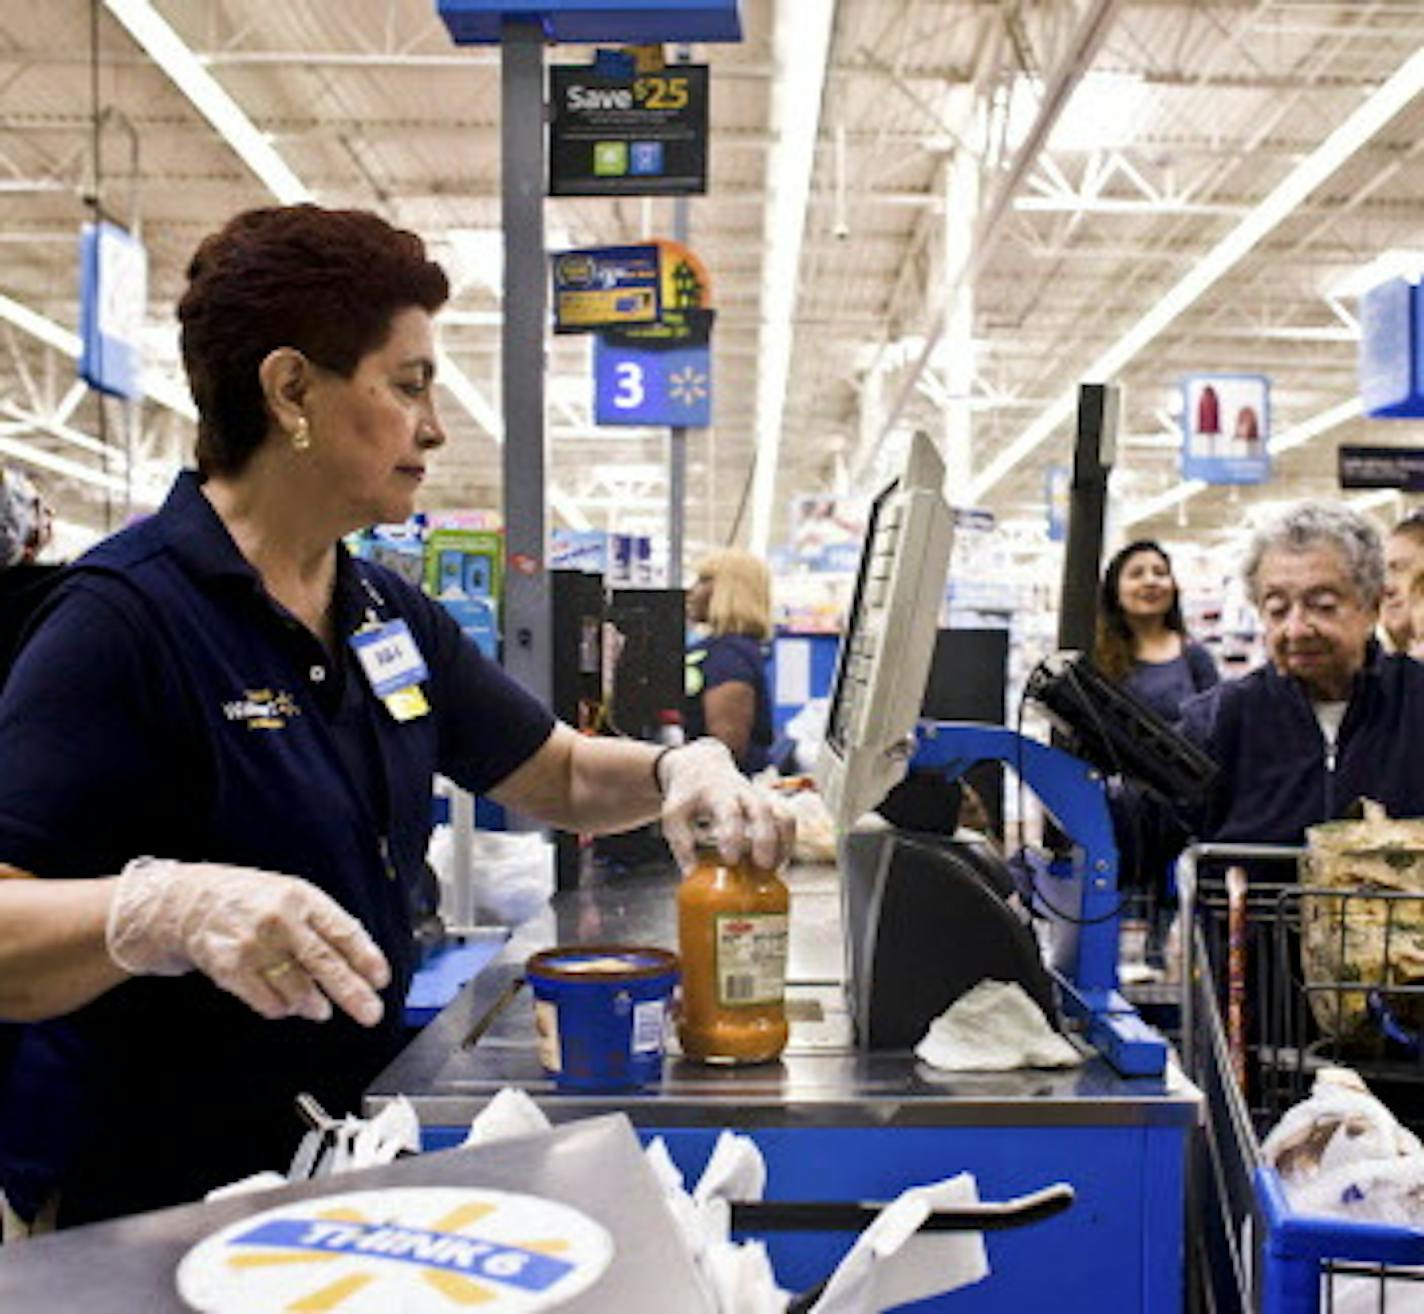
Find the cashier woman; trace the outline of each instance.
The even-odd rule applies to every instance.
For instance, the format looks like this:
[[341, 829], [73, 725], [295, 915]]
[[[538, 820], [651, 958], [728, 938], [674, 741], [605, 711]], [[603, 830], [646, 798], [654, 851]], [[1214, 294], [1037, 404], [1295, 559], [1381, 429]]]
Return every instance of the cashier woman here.
[[0, 938], [0, 1016], [30, 1021], [0, 1091], [0, 1181], [13, 1222], [68, 1225], [193, 1199], [212, 1187], [286, 1162], [300, 1134], [292, 1097], [307, 1089], [332, 1111], [355, 1110], [362, 1090], [397, 1051], [412, 962], [411, 896], [428, 842], [434, 772], [549, 824], [585, 832], [633, 827], [661, 815], [675, 853], [689, 859], [691, 817], [713, 815], [723, 852], [777, 865], [791, 838], [774, 805], [745, 781], [722, 744], [704, 739], [676, 749], [577, 736], [479, 653], [442, 609], [380, 566], [351, 559], [338, 540], [361, 525], [405, 520], [445, 434], [435, 409], [433, 316], [449, 295], [445, 276], [418, 239], [371, 214], [303, 205], [242, 213], [198, 248], [178, 310], [184, 363], [200, 417], [196, 471], [180, 474], [158, 514], [92, 549], [49, 599], [0, 696]]

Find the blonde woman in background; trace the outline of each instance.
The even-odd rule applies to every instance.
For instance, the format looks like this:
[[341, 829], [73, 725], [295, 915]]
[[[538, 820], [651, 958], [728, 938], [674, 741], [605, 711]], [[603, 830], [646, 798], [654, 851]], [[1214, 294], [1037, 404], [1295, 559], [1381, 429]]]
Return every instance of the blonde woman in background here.
[[686, 608], [689, 620], [704, 631], [689, 647], [686, 653], [684, 723], [689, 739], [710, 735], [726, 745], [744, 772], [751, 775], [765, 767], [772, 734], [770, 699], [765, 680], [766, 643], [772, 634], [769, 571], [762, 560], [746, 551], [727, 549], [710, 554], [697, 564], [695, 582], [687, 593]]

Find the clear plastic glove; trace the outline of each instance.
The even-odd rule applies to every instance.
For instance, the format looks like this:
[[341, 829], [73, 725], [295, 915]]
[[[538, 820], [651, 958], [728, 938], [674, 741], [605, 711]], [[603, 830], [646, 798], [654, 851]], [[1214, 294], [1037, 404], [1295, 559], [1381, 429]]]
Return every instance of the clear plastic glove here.
[[749, 853], [754, 866], [773, 871], [790, 858], [795, 836], [795, 822], [785, 807], [771, 793], [753, 786], [739, 771], [729, 750], [718, 740], [707, 736], [663, 754], [657, 772], [664, 796], [662, 822], [664, 835], [681, 869], [686, 870], [695, 863], [693, 824], [700, 816], [710, 818], [722, 860], [733, 864]]
[[358, 921], [321, 890], [301, 879], [243, 867], [140, 858], [129, 863], [118, 878], [107, 921], [107, 949], [115, 964], [132, 974], [181, 975], [196, 967], [267, 1019], [297, 1016], [321, 1022], [331, 1018], [333, 1002], [362, 1025], [375, 1025], [384, 1009], [376, 991], [391, 980], [387, 960]]

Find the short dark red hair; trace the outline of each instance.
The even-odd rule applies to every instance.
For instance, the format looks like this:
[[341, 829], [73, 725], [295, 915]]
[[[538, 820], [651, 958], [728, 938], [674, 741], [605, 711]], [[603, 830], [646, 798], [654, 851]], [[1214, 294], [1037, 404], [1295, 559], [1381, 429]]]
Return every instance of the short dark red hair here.
[[434, 314], [449, 297], [448, 279], [415, 233], [395, 228], [375, 213], [300, 205], [248, 210], [202, 241], [187, 270], [188, 285], [178, 305], [183, 360], [199, 415], [197, 462], [202, 474], [239, 474], [266, 436], [269, 418], [258, 374], [260, 363], [276, 348], [293, 347], [324, 368], [350, 378], [362, 357], [385, 344], [395, 314], [415, 306]]

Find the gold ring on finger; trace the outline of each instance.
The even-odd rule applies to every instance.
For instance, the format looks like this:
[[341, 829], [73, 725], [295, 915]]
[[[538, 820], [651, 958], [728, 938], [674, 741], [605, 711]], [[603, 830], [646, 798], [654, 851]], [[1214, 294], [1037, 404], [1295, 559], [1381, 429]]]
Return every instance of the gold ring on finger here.
[[286, 958], [274, 965], [261, 969], [261, 974], [270, 981], [274, 980], [292, 970], [295, 965], [291, 958]]

